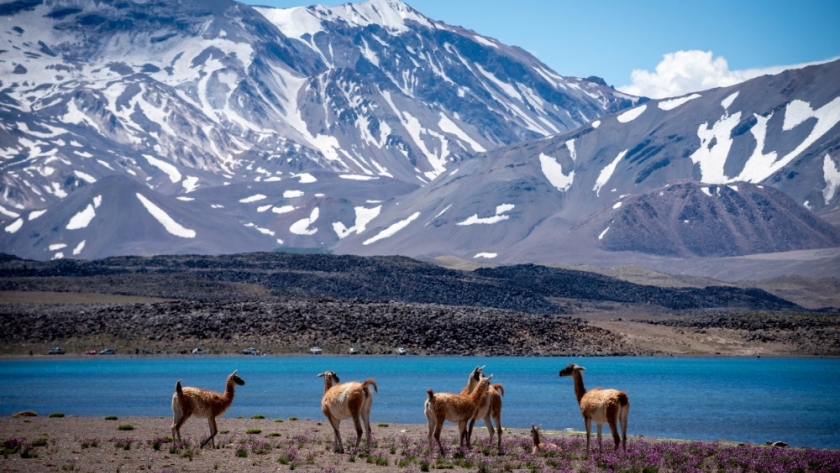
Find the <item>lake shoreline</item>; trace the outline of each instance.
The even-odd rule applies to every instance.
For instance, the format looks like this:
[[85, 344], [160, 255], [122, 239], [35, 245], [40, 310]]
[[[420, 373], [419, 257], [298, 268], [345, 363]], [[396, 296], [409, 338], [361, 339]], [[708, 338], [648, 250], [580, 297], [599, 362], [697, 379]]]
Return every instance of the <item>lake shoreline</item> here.
[[[240, 357], [244, 359], [263, 358], [310, 358], [316, 361], [319, 356], [355, 359], [385, 358], [386, 359], [419, 357], [424, 358], [438, 358], [449, 357], [453, 355], [438, 354], [397, 355], [393, 354], [361, 354], [357, 355], [325, 353], [318, 355], [302, 353], [286, 353], [251, 355], [244, 355], [237, 352], [205, 354], [183, 354], [179, 353], [138, 355], [132, 354], [98, 355], [90, 355], [75, 353], [69, 353], [62, 355], [48, 355], [39, 353], [31, 355], [23, 354], [0, 354], [0, 361], [84, 360], [97, 361], [112, 359], [202, 359]], [[705, 358], [718, 359], [724, 358], [743, 359], [757, 358], [778, 359], [782, 358], [807, 359], [839, 359], [840, 355], [820, 355], [777, 353], [747, 354], [723, 354], [693, 353], [686, 354], [672, 353], [666, 353], [658, 355], [604, 355], [599, 358], [632, 358], [645, 359], [676, 358], [699, 359]], [[578, 355], [535, 355], [527, 356], [511, 354], [512, 355], [493, 355], [492, 357], [533, 358], [574, 358]], [[487, 355], [475, 355], [479, 357], [491, 357]]]
[[[447, 422], [441, 437], [447, 451], [446, 457], [427, 451], [427, 426], [420, 424], [394, 424], [372, 418], [373, 446], [369, 454], [351, 452], [355, 434], [350, 420], [341, 423], [341, 432], [348, 454], [331, 453], [332, 429], [325, 419], [264, 419], [219, 417], [216, 448], [198, 448], [197, 443], [209, 434], [206, 420], [192, 418], [181, 428], [183, 443], [179, 448], [171, 441], [170, 416], [151, 417], [131, 416], [115, 418], [78, 416], [50, 417], [48, 412], [35, 417], [0, 417], [0, 438], [7, 446], [17, 442], [24, 446], [15, 451], [5, 451], [4, 471], [182, 471], [186, 472], [219, 471], [285, 471], [293, 468], [302, 471], [394, 472], [423, 470], [423, 464], [473, 472], [482, 463], [491, 471], [501, 471], [513, 465], [536, 467], [536, 471], [552, 471], [561, 458], [550, 454], [530, 455], [531, 437], [528, 429], [504, 429], [504, 451], [501, 455], [488, 440], [487, 431], [479, 421], [473, 433], [473, 449], [459, 453], [455, 446], [457, 427]], [[778, 449], [751, 444], [739, 445], [732, 441], [701, 442], [673, 439], [653, 439], [632, 435], [628, 437], [629, 453], [607, 453], [600, 457], [595, 452], [588, 461], [583, 459], [584, 434], [580, 432], [544, 431], [542, 440], [555, 443], [571, 451], [562, 458], [562, 463], [581, 467], [593, 461], [594, 471], [605, 471], [604, 461], [640, 461], [638, 452], [665, 442], [664, 448], [678, 449], [693, 444], [710, 452], [725, 451], [728, 459], [735, 452], [748, 448], [765, 455], [792, 455], [822, 458], [829, 455], [831, 461], [840, 461], [840, 449]], [[605, 437], [605, 452], [612, 451], [608, 431]]]

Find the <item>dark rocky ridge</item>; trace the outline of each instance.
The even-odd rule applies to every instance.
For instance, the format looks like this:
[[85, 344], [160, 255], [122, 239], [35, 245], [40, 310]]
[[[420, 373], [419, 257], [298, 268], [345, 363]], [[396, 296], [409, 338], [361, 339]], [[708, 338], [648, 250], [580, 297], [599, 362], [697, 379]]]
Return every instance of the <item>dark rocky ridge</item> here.
[[[0, 290], [65, 290], [76, 285], [71, 278], [84, 278], [85, 292], [94, 292], [198, 300], [217, 300], [232, 296], [241, 300], [253, 298], [253, 293], [241, 294], [230, 284], [246, 284], [260, 286], [273, 297], [288, 299], [329, 299], [384, 301], [493, 308], [538, 314], [568, 313], [563, 307], [551, 302], [550, 298], [594, 300], [659, 306], [675, 310], [715, 308], [732, 308], [756, 310], [801, 310], [799, 306], [762, 290], [725, 287], [687, 288], [662, 288], [631, 283], [594, 273], [532, 265], [518, 265], [472, 271], [452, 270], [404, 257], [362, 257], [345, 255], [269, 253], [250, 253], [236, 255], [200, 256], [117, 257], [91, 261], [67, 260], [36, 262], [9, 257], [0, 262]], [[210, 288], [225, 287], [234, 293], [220, 296]]]
[[[420, 354], [455, 355], [656, 355], [658, 350], [636, 346], [623, 334], [594, 326], [577, 316], [595, 313], [675, 314], [680, 317], [739, 311], [803, 311], [801, 307], [761, 290], [728, 287], [668, 288], [635, 284], [595, 273], [527, 265], [458, 271], [403, 257], [366, 257], [313, 254], [254, 253], [222, 256], [119, 257], [93, 261], [65, 260], [38, 262], [0, 255], [0, 353], [19, 354], [59, 346], [76, 353], [92, 348], [115, 347], [121, 354], [145, 347], [154, 353], [176, 353], [199, 346], [221, 354], [252, 346], [268, 353], [303, 353], [316, 344], [329, 353], [346, 353], [350, 346], [371, 353], [390, 353], [398, 346]], [[99, 302], [71, 303], [65, 293], [134, 296], [130, 302], [116, 302], [100, 295]], [[30, 294], [28, 303], [2, 302], [3, 291]], [[154, 303], [142, 296], [168, 300]]]
[[334, 301], [271, 301], [238, 303], [178, 302], [148, 304], [110, 305], [52, 305], [0, 304], [0, 337], [6, 353], [22, 352], [33, 345], [60, 344], [72, 352], [81, 352], [88, 348], [106, 345], [124, 354], [142, 346], [154, 353], [173, 353], [199, 346], [221, 352], [252, 345], [265, 353], [305, 353], [313, 346], [319, 346], [329, 353], [346, 353], [350, 346], [371, 353], [390, 353], [398, 346], [417, 354], [458, 355], [640, 355], [653, 353], [634, 349], [616, 335], [569, 317], [527, 314], [490, 309], [419, 304]]

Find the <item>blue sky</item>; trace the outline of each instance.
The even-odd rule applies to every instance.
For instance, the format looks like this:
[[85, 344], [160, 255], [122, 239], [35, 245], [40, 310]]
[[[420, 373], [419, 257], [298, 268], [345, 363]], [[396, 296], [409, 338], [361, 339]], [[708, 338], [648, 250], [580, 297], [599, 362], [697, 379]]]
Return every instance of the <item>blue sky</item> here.
[[[602, 77], [610, 84], [631, 93], [656, 97], [673, 96], [718, 86], [725, 86], [766, 73], [776, 73], [788, 66], [840, 58], [840, 0], [705, 0], [701, 1], [663, 0], [403, 0], [429, 18], [472, 29], [478, 33], [526, 49], [561, 75], [584, 77], [594, 75]], [[286, 8], [316, 3], [333, 6], [349, 2], [327, 0], [312, 2], [301, 0], [248, 0], [244, 3]]]

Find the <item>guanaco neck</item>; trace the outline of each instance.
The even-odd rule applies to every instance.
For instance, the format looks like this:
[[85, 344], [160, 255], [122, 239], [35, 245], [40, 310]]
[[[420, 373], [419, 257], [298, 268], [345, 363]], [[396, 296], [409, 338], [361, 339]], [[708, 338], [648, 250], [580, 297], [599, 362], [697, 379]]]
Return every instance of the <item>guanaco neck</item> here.
[[583, 378], [582, 374], [580, 370], [574, 370], [573, 375], [575, 394], [579, 405], [583, 397], [587, 392], [584, 386]]
[[326, 393], [332, 386], [332, 376], [326, 375], [328, 376], [324, 376], [325, 384], [324, 392], [326, 395]]
[[228, 403], [232, 403], [235, 393], [235, 383], [231, 377], [229, 377], [226, 382], [224, 397]]
[[478, 380], [477, 382], [472, 374], [471, 374], [468, 380], [466, 387], [462, 390], [462, 394], [471, 394], [474, 390], [475, 387], [478, 382]]
[[483, 404], [485, 397], [486, 399], [489, 383], [489, 378], [484, 378], [472, 392], [470, 395], [471, 397], [477, 405]]

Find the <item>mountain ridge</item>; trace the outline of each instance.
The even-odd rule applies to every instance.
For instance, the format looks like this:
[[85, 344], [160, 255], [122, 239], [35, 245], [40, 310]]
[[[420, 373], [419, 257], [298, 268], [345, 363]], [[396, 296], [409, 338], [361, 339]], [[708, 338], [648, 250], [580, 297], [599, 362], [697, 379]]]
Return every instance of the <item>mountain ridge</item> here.
[[[335, 7], [254, 8], [228, 0], [213, 3], [32, 1], [10, 3], [1, 11], [9, 49], [0, 52], [0, 249], [37, 260], [73, 257], [92, 259], [123, 254], [195, 253], [219, 254], [294, 248], [362, 255], [395, 254], [423, 258], [450, 256], [478, 262], [617, 265], [630, 264], [708, 276], [723, 272], [747, 280], [772, 267], [769, 277], [792, 274], [837, 276], [828, 259], [801, 257], [794, 266], [778, 260], [840, 248], [836, 224], [840, 209], [840, 85], [840, 61], [764, 76], [736, 85], [656, 101], [627, 96], [596, 80], [559, 76], [526, 51], [466, 29], [437, 22], [398, 0], [374, 0]], [[772, 252], [777, 261], [755, 257], [738, 270], [745, 257]], [[113, 175], [132, 182], [121, 196]]]

